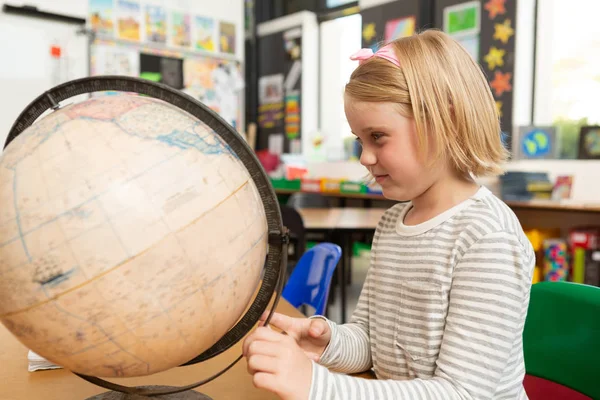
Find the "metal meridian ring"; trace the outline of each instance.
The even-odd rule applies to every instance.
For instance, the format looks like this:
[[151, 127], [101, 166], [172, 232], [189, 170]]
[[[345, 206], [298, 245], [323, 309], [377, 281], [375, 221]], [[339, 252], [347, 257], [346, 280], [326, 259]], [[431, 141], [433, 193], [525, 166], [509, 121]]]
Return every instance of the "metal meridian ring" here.
[[[220, 339], [211, 347], [198, 356], [182, 365], [190, 365], [207, 360], [225, 351], [238, 342], [255, 325], [275, 294], [274, 304], [265, 323], [269, 321], [280, 298], [285, 275], [285, 266], [287, 262], [287, 246], [288, 236], [287, 229], [283, 227], [281, 214], [275, 192], [266, 173], [252, 149], [230, 125], [217, 114], [206, 106], [185, 93], [162, 84], [138, 78], [121, 76], [96, 76], [69, 81], [46, 91], [27, 106], [14, 123], [5, 142], [5, 148], [22, 132], [36, 121], [46, 110], [58, 108], [60, 102], [78, 95], [102, 91], [114, 91], [131, 92], [146, 95], [169, 103], [194, 116], [207, 125], [222, 138], [242, 162], [248, 171], [260, 195], [266, 216], [269, 236], [267, 257], [261, 286], [255, 300], [241, 319]], [[193, 389], [213, 380], [228, 370], [240, 360], [240, 355], [235, 361], [218, 373], [206, 379], [187, 386], [162, 390], [123, 386], [94, 377], [76, 374], [87, 381], [110, 390], [143, 396], [154, 396], [171, 394]]]

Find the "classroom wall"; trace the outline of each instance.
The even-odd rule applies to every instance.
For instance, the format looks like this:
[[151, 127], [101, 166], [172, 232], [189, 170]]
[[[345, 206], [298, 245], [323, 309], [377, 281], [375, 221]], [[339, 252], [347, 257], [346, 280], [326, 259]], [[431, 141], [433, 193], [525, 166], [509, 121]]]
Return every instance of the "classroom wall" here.
[[[59, 83], [89, 75], [89, 60], [88, 41], [86, 35], [76, 35], [77, 26], [53, 21], [6, 14], [0, 11], [0, 52], [3, 61], [0, 66], [0, 153], [4, 145], [9, 130], [23, 109], [39, 95]], [[235, 59], [244, 63], [244, 4], [242, 0], [169, 0], [168, 4], [163, 0], [138, 0], [142, 7], [146, 4], [160, 4], [164, 1], [168, 9], [184, 10], [196, 15], [211, 17], [218, 21], [226, 21], [236, 25], [236, 47]], [[32, 0], [30, 1], [10, 1], [11, 5], [20, 6], [25, 4], [36, 7], [42, 11], [57, 13], [88, 19], [89, 0]], [[58, 68], [50, 55], [50, 46], [55, 43], [59, 44], [66, 54], [63, 58], [68, 65], [67, 68]], [[5, 56], [11, 62], [5, 62]]]
[[[167, 8], [186, 10], [201, 15], [215, 18], [217, 20], [222, 20], [234, 23], [237, 27], [236, 58], [240, 59], [244, 59], [244, 0], [169, 0]], [[89, 0], [32, 0], [30, 1], [11, 1], [10, 4], [18, 6], [23, 5], [28, 5], [35, 6], [44, 11], [59, 13], [77, 17], [88, 18]], [[138, 0], [142, 6], [147, 3], [152, 4], [160, 4], [166, 0]]]

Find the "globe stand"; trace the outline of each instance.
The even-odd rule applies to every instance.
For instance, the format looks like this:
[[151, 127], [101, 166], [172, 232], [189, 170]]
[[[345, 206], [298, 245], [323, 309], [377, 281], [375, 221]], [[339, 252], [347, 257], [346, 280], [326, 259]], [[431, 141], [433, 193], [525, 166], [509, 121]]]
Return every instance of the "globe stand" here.
[[[152, 396], [153, 397], [112, 391], [103, 393], [86, 399], [87, 400], [213, 400], [212, 398], [204, 394], [189, 389], [188, 391], [166, 395]], [[151, 391], [173, 391], [177, 389], [176, 387], [166, 386], [140, 386], [139, 389]]]
[[[149, 96], [166, 102], [194, 116], [207, 125], [224, 140], [246, 168], [260, 195], [266, 218], [268, 233], [268, 250], [260, 288], [253, 302], [246, 312], [232, 328], [211, 347], [198, 356], [182, 365], [186, 366], [205, 361], [222, 353], [241, 340], [257, 323], [271, 301], [272, 307], [264, 323], [268, 324], [281, 296], [284, 282], [287, 263], [287, 246], [289, 242], [289, 232], [283, 225], [278, 199], [268, 176], [254, 152], [240, 135], [221, 117], [205, 105], [180, 91], [166, 85], [138, 78], [122, 76], [96, 76], [72, 80], [50, 89], [39, 96], [24, 109], [12, 126], [5, 142], [5, 148], [22, 132], [31, 125], [49, 109], [56, 110], [60, 108], [60, 102], [75, 96], [104, 91], [118, 91]], [[158, 386], [125, 387], [96, 377], [74, 373], [84, 380], [111, 391], [90, 398], [86, 400], [136, 400], [151, 399], [174, 400], [211, 400], [210, 396], [192, 390], [215, 379], [233, 367], [242, 357], [241, 355], [225, 368], [204, 380], [182, 387]]]

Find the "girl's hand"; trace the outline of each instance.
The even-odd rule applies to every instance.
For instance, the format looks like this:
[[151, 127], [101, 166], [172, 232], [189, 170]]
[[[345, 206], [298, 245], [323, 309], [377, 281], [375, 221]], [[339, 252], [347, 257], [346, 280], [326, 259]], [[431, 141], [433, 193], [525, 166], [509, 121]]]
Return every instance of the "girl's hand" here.
[[[331, 339], [331, 331], [329, 325], [323, 319], [294, 318], [278, 313], [274, 313], [270, 320], [270, 324], [283, 332], [295, 340], [308, 357], [314, 361], [318, 361]], [[261, 317], [260, 321], [263, 325], [268, 315], [266, 311]], [[247, 348], [244, 345], [244, 350]]]
[[247, 371], [253, 375], [253, 383], [256, 387], [264, 389], [274, 393], [284, 400], [305, 400], [309, 398], [312, 381], [312, 363], [292, 336], [283, 334], [266, 327], [260, 327], [247, 337], [244, 343], [244, 355], [247, 359]]

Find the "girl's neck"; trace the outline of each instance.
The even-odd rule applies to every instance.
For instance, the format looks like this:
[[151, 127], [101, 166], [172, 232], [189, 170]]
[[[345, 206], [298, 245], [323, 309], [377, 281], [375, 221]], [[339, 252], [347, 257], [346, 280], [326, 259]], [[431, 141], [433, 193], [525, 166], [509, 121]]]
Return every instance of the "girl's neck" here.
[[473, 196], [479, 189], [479, 185], [469, 176], [459, 176], [454, 174], [450, 174], [439, 179], [418, 197], [412, 200], [412, 207], [406, 216], [404, 222], [407, 225], [416, 225], [425, 222], [430, 219], [459, 204]]

